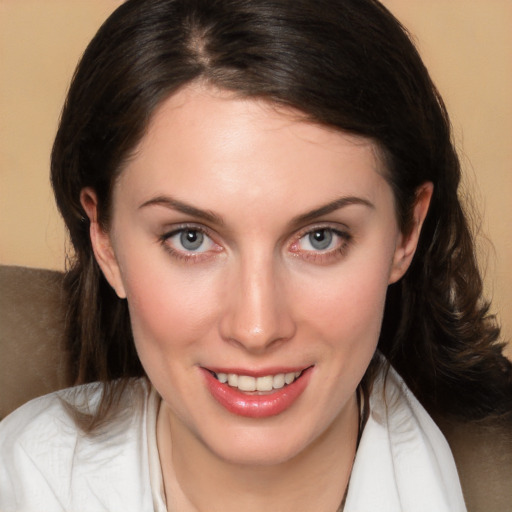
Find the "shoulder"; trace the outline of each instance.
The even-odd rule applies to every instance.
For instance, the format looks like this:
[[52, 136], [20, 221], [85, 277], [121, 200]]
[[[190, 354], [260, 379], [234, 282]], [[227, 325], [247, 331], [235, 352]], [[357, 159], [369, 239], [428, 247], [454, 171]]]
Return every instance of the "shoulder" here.
[[63, 445], [67, 439], [76, 438], [79, 434], [79, 430], [75, 423], [71, 410], [74, 408], [84, 413], [93, 413], [100, 400], [103, 387], [99, 382], [85, 385], [69, 388], [45, 395], [28, 402], [17, 409], [0, 422], [0, 455], [13, 446], [40, 446], [41, 442], [48, 443], [58, 442], [59, 447]]
[[80, 495], [85, 496], [92, 488], [101, 489], [109, 486], [114, 475], [122, 480], [122, 474], [126, 475], [130, 467], [137, 467], [140, 448], [144, 438], [144, 415], [148, 386], [142, 381], [133, 381], [126, 399], [126, 408], [131, 414], [122, 414], [102, 433], [92, 436], [85, 435], [77, 426], [70, 412], [70, 405], [85, 413], [92, 412], [101, 398], [102, 386], [97, 383], [71, 388], [38, 398], [24, 405], [0, 422], [0, 510], [37, 510], [41, 503], [55, 504], [46, 510], [67, 510]]
[[68, 442], [74, 442], [78, 435], [78, 430], [70, 413], [68, 404], [74, 404], [78, 399], [93, 404], [99, 399], [101, 387], [98, 383], [55, 392], [35, 399], [23, 405], [0, 422], [0, 456], [2, 460], [18, 452], [25, 452], [33, 458], [37, 459], [40, 452], [44, 452], [46, 461], [50, 453], [54, 453], [50, 448], [56, 448], [59, 453], [64, 451]]
[[99, 396], [100, 390], [99, 386], [90, 385], [61, 391], [40, 397], [25, 404], [4, 419], [0, 424], [0, 503], [2, 510], [15, 510], [29, 507], [35, 502], [52, 504], [55, 500], [59, 501], [66, 500], [63, 487], [69, 480], [69, 472], [74, 455], [74, 449], [80, 434], [65, 404], [78, 395], [86, 396], [92, 394], [92, 398]]
[[382, 360], [382, 364], [375, 380], [369, 398], [369, 416], [363, 431], [354, 463], [345, 510], [376, 510], [385, 511], [406, 510], [410, 512], [425, 512], [433, 510], [447, 512], [466, 511], [455, 464], [447, 442], [431, 418], [395, 371]]

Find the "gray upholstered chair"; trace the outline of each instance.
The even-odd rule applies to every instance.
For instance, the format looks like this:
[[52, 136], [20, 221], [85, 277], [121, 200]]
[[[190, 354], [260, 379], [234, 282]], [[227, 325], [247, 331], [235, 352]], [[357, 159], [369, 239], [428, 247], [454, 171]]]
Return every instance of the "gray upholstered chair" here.
[[[64, 297], [61, 290], [62, 274], [52, 271], [0, 265], [0, 418], [4, 417], [15, 408], [32, 398], [66, 386], [65, 355], [63, 344]], [[476, 425], [451, 424], [439, 418], [438, 423], [448, 439], [455, 457], [468, 507], [469, 512], [512, 512], [512, 433], [509, 428], [500, 427], [486, 428]]]

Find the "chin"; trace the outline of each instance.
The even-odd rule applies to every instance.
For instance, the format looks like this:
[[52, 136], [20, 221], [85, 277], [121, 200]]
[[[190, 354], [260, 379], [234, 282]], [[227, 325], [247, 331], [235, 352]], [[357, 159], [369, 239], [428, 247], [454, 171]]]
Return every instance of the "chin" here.
[[250, 433], [246, 432], [237, 439], [230, 438], [228, 443], [212, 443], [208, 447], [217, 457], [229, 464], [240, 466], [259, 466], [264, 467], [281, 465], [291, 461], [301, 454], [311, 443], [310, 439], [304, 435], [302, 439], [292, 439], [285, 435], [278, 433], [267, 435], [258, 435], [254, 432], [254, 437], [251, 437]]
[[327, 418], [323, 418], [319, 421], [314, 422], [301, 415], [301, 419], [287, 415], [280, 415], [270, 418], [254, 420], [243, 418], [236, 418], [236, 424], [229, 425], [224, 422], [225, 427], [220, 430], [212, 426], [205, 425], [197, 434], [203, 445], [214, 456], [230, 464], [242, 466], [276, 466], [284, 464], [300, 456], [313, 446], [334, 423]]

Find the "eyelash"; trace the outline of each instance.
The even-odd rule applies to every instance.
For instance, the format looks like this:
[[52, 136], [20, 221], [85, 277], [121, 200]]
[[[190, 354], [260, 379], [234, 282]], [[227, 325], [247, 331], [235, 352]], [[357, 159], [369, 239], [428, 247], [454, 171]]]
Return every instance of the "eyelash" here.
[[215, 243], [210, 235], [208, 230], [203, 227], [192, 225], [182, 225], [160, 236], [159, 241], [165, 250], [174, 258], [180, 261], [191, 263], [198, 263], [210, 257], [210, 251], [199, 252], [187, 251], [185, 249], [182, 251], [174, 248], [169, 242], [170, 239], [175, 236], [187, 231], [200, 233], [212, 241], [210, 242], [220, 249], [214, 249], [214, 253], [222, 252], [222, 247]]
[[[332, 227], [324, 225], [317, 225], [319, 226], [310, 227], [298, 233], [289, 247], [294, 256], [305, 259], [307, 261], [319, 264], [327, 264], [336, 260], [345, 255], [353, 239], [352, 235], [345, 231], [341, 231]], [[211, 257], [211, 250], [197, 252], [175, 249], [168, 241], [173, 237], [187, 231], [200, 233], [209, 239], [215, 247], [212, 252], [219, 253], [223, 251], [222, 247], [214, 241], [210, 235], [208, 230], [201, 226], [193, 225], [182, 225], [160, 236], [158, 240], [163, 247], [171, 256], [177, 260], [189, 263], [198, 263]], [[339, 238], [339, 240], [336, 248], [324, 250], [314, 250], [304, 251], [296, 248], [302, 239], [316, 232], [326, 231]]]
[[[291, 246], [292, 253], [298, 257], [305, 259], [310, 262], [318, 264], [328, 264], [337, 260], [345, 255], [350, 245], [353, 241], [352, 235], [346, 231], [341, 231], [328, 225], [317, 225], [319, 226], [309, 227], [298, 234]], [[339, 238], [339, 242], [335, 248], [323, 250], [302, 251], [302, 255], [299, 248], [296, 252], [293, 248], [297, 246], [304, 237], [320, 231], [330, 232], [333, 235]]]

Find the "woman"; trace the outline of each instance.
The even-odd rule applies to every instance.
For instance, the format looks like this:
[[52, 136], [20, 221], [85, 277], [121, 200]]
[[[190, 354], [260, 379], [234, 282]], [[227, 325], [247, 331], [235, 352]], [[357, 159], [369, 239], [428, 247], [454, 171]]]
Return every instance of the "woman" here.
[[34, 401], [9, 417], [1, 426], [0, 507], [10, 510], [87, 510], [257, 511], [272, 507], [281, 511], [466, 510], [450, 448], [428, 413], [472, 421], [509, 415], [512, 370], [496, 341], [500, 332], [487, 312], [468, 226], [456, 193], [460, 172], [443, 103], [403, 28], [383, 6], [373, 0], [129, 0], [110, 17], [87, 48], [71, 85], [52, 153], [52, 180], [58, 204], [69, 230], [75, 253], [66, 281], [69, 294], [68, 335], [72, 375], [78, 387]]

